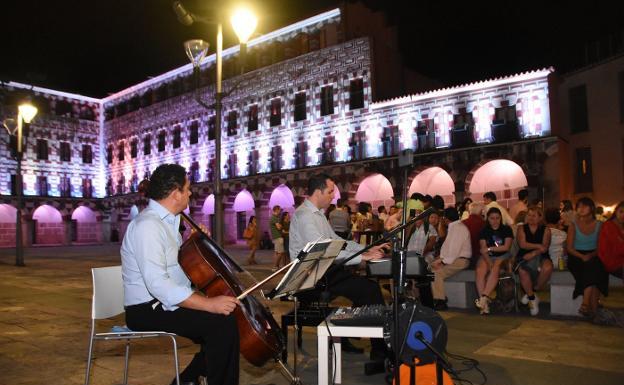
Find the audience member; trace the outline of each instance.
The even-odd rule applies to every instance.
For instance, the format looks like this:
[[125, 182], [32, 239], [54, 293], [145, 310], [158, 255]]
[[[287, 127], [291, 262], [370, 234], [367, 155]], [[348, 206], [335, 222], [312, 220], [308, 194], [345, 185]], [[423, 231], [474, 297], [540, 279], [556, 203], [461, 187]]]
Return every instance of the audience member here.
[[281, 263], [284, 266], [290, 262], [289, 247], [289, 237], [290, 221], [291, 217], [289, 212], [284, 211], [281, 216], [280, 222], [281, 226], [281, 230], [284, 242], [284, 251]]
[[553, 270], [553, 265], [549, 257], [548, 251], [551, 240], [551, 233], [549, 228], [542, 224], [542, 210], [538, 207], [532, 206], [528, 208], [526, 215], [526, 223], [518, 227], [517, 232], [517, 237], [519, 248], [517, 256], [518, 270], [521, 285], [525, 293], [520, 302], [529, 306], [530, 314], [535, 317], [539, 311], [539, 299], [534, 290], [538, 291], [544, 288], [544, 287], [549, 280]]
[[[437, 236], [437, 232], [434, 226], [431, 226], [429, 222], [422, 219], [414, 221], [414, 224], [409, 232], [411, 235], [409, 236], [407, 250], [409, 251], [413, 251], [422, 256], [429, 262], [433, 259], [432, 250], [433, 252]], [[415, 210], [416, 215], [421, 213]]]
[[249, 220], [247, 228], [243, 231], [243, 237], [247, 242], [247, 244], [250, 249], [250, 253], [247, 258], [245, 264], [249, 265], [253, 265], [257, 264], [255, 257], [256, 250], [258, 249], [259, 243], [259, 236], [257, 226], [257, 221], [255, 216], [251, 216]]
[[469, 205], [473, 202], [471, 198], [466, 198], [459, 204], [458, 209], [458, 211], [460, 215], [461, 220], [464, 220], [468, 218], [470, 214], [469, 207]]
[[511, 208], [509, 212], [511, 218], [515, 219], [519, 213], [523, 211], [526, 212], [528, 207], [528, 196], [529, 194], [527, 189], [521, 189], [518, 193], [518, 200]]
[[597, 207], [596, 208], [596, 220], [597, 220], [604, 223], [607, 219], [604, 212], [604, 207], [600, 206], [599, 206]]
[[345, 240], [349, 238], [351, 227], [351, 223], [349, 214], [346, 210], [344, 200], [340, 199], [337, 203], [337, 208], [330, 213], [328, 220], [332, 228], [337, 235]]
[[432, 199], [432, 207], [439, 211], [443, 211], [445, 207], [445, 203], [443, 199], [440, 195], [435, 195]]
[[576, 217], [576, 213], [570, 200], [562, 200], [560, 203], [560, 210], [563, 229], [567, 231], [569, 225], [574, 222]]
[[472, 257], [470, 261], [471, 262], [469, 268], [474, 268], [480, 257], [480, 234], [485, 225], [485, 221], [483, 218], [482, 214], [484, 207], [482, 203], [478, 202], [473, 202], [469, 204], [468, 209], [469, 214], [468, 218], [463, 220], [462, 222], [469, 230], [471, 238], [472, 252]]
[[282, 233], [282, 228], [280, 219], [281, 209], [280, 205], [275, 205], [272, 210], [272, 215], [270, 221], [270, 228], [271, 236], [274, 246], [274, 260], [273, 271], [276, 271], [280, 267], [283, 260], [285, 251], [284, 246], [284, 241]]
[[560, 219], [561, 219], [559, 210], [552, 208], [546, 210], [545, 215], [546, 226], [550, 229], [551, 235], [551, 240], [548, 252], [551, 261], [559, 270], [563, 270], [566, 263], [565, 246], [567, 237], [567, 233], [560, 229]]
[[487, 211], [486, 220], [486, 224], [480, 234], [480, 243], [481, 257], [477, 263], [476, 272], [476, 284], [479, 298], [475, 300], [475, 304], [480, 310], [480, 314], [489, 314], [490, 293], [496, 288], [502, 263], [510, 257], [510, 250], [513, 238], [513, 234], [510, 227], [502, 223], [502, 215], [500, 209], [493, 207]]
[[459, 219], [458, 211], [453, 208], [447, 208], [444, 212], [444, 217], [442, 221], [446, 222], [448, 226], [446, 238], [440, 250], [439, 258], [435, 259], [430, 265], [435, 277], [432, 283], [432, 290], [434, 302], [434, 308], [437, 310], [447, 310], [447, 301], [444, 286], [444, 280], [456, 274], [470, 265], [470, 259], [472, 255], [472, 251], [470, 233], [468, 229]]
[[490, 208], [497, 208], [500, 212], [502, 216], [503, 224], [510, 226], [514, 224], [513, 218], [509, 214], [507, 210], [499, 204], [498, 205], [496, 194], [493, 192], [486, 192], [483, 196], [486, 214]]
[[386, 210], [385, 206], [382, 205], [378, 207], [378, 218], [384, 223], [388, 216], [388, 214], [386, 211]]
[[607, 272], [624, 280], [623, 272], [624, 262], [624, 200], [617, 205], [611, 218], [603, 225], [599, 236], [599, 240], [598, 244], [599, 250], [598, 254]]
[[573, 294], [573, 299], [583, 294], [583, 301], [578, 313], [593, 319], [597, 311], [600, 292], [608, 296], [608, 276], [597, 254], [598, 237], [602, 223], [595, 219], [595, 204], [589, 197], [583, 197], [578, 200], [576, 205], [577, 219], [569, 225], [567, 242], [568, 262], [568, 268], [575, 278], [576, 282]]

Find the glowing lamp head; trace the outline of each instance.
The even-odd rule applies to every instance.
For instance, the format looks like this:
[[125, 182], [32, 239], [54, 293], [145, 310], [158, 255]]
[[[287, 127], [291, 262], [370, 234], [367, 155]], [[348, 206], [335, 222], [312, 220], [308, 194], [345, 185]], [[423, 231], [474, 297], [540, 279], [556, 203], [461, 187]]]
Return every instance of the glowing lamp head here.
[[189, 59], [194, 67], [199, 67], [202, 61], [207, 55], [209, 47], [209, 43], [203, 40], [199, 39], [194, 39], [184, 42], [185, 51]]
[[257, 19], [253, 13], [248, 9], [243, 8], [239, 8], [232, 14], [231, 19], [231, 23], [234, 30], [241, 44], [246, 44], [249, 39], [253, 33], [257, 25]]
[[38, 111], [38, 109], [30, 103], [28, 102], [22, 104], [18, 106], [18, 109], [19, 113], [24, 121], [24, 122], [29, 123], [33, 120], [36, 115]]

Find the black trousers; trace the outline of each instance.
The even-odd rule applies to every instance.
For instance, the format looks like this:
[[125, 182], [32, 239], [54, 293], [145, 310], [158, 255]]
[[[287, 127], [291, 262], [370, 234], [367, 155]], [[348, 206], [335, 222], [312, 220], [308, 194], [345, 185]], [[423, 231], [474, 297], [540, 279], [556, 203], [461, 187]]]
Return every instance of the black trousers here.
[[160, 304], [153, 309], [150, 303], [126, 307], [126, 321], [129, 328], [135, 331], [148, 331], [153, 330], [170, 332], [190, 339], [194, 342], [201, 345], [200, 351], [195, 355], [190, 363], [180, 374], [180, 381], [196, 381], [199, 376], [206, 376], [209, 385], [237, 385], [239, 378], [239, 338], [238, 329], [235, 318], [232, 314], [225, 316], [202, 311], [183, 308], [179, 308], [174, 311], [165, 311]]

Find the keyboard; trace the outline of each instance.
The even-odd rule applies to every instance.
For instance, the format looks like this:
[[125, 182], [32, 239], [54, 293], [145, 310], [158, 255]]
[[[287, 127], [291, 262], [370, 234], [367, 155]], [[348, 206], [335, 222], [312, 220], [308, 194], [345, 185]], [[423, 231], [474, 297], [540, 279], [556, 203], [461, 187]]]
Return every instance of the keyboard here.
[[331, 323], [337, 326], [383, 326], [387, 318], [391, 312], [391, 307], [389, 306], [378, 304], [380, 305], [367, 305], [359, 307], [341, 307], [335, 310], [329, 318]]

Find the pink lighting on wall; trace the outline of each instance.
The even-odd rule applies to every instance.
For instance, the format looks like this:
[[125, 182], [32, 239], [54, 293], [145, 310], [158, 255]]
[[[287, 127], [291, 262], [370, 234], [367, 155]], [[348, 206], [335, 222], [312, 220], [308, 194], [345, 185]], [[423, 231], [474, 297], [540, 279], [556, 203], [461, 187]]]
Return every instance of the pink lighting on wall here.
[[373, 175], [366, 177], [360, 184], [356, 193], [355, 198], [358, 202], [370, 202], [374, 207], [378, 207], [380, 205], [384, 205], [387, 207], [395, 203], [393, 199], [394, 195], [393, 189], [388, 179], [381, 174], [373, 174]]
[[35, 236], [34, 243], [45, 245], [55, 245], [64, 243], [65, 234], [64, 226], [60, 212], [55, 208], [49, 205], [43, 205], [38, 207], [33, 214], [33, 220], [36, 221]]
[[281, 184], [273, 190], [270, 197], [268, 207], [271, 208], [275, 206], [275, 205], [279, 205], [285, 211], [294, 212], [294, 197], [292, 192], [288, 186]]
[[528, 186], [526, 177], [521, 167], [512, 161], [501, 159], [497, 159], [486, 163], [476, 171], [470, 183], [469, 190], [472, 194], [479, 193], [484, 193], [490, 191], [499, 191], [516, 189]]
[[80, 223], [91, 223], [97, 221], [95, 212], [89, 208], [85, 206], [80, 206], [75, 209], [72, 215], [71, 219], [76, 220]]
[[41, 223], [62, 223], [62, 217], [59, 211], [55, 208], [49, 205], [42, 205], [35, 210], [33, 214], [33, 220], [36, 220]]
[[6, 204], [0, 204], [0, 223], [12, 223], [14, 229], [14, 225], [16, 220], [16, 208], [10, 205]]
[[210, 194], [205, 200], [201, 210], [204, 215], [213, 215], [215, 210], [214, 209], [215, 204], [214, 199], [214, 194]]
[[408, 196], [415, 192], [433, 196], [435, 195], [439, 195], [443, 197], [446, 205], [450, 205], [455, 203], [454, 190], [455, 192], [455, 186], [453, 181], [449, 174], [443, 169], [439, 167], [430, 167], [421, 172], [413, 179], [408, 192]]
[[255, 208], [255, 203], [253, 197], [249, 191], [243, 188], [237, 195], [234, 202], [233, 206], [233, 210], [237, 212], [248, 211], [253, 211]]

